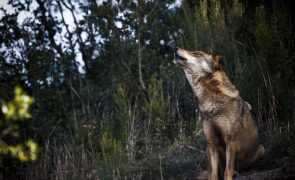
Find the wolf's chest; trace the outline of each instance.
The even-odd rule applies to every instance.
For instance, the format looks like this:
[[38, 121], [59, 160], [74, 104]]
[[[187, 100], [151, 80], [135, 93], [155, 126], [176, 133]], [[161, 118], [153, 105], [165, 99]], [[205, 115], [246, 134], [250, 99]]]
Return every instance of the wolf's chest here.
[[199, 101], [198, 103], [199, 109], [201, 113], [206, 113], [208, 115], [213, 115], [217, 113], [220, 108], [219, 109], [219, 104], [218, 106], [215, 102], [206, 100], [207, 101]]
[[215, 95], [212, 96], [212, 94], [209, 96], [204, 89], [200, 84], [198, 84], [193, 87], [193, 89], [195, 94], [198, 100], [198, 106], [201, 113], [205, 113], [209, 115], [213, 115], [214, 114], [219, 110], [222, 105], [222, 104], [219, 97]]

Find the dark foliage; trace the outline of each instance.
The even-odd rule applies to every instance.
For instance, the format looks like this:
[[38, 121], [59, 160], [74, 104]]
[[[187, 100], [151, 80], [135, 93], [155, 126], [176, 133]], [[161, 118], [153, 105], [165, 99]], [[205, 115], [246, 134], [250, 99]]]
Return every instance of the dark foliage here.
[[[267, 156], [256, 165], [257, 169], [266, 169], [271, 162], [273, 168], [284, 167], [287, 172], [294, 171], [295, 149], [292, 137], [294, 137], [295, 93], [294, 16], [294, 6], [288, 1], [268, 1], [208, 0], [183, 0], [181, 5], [177, 6], [174, 0], [148, 1], [144, 0], [101, 1], [89, 0], [47, 0], [8, 1], [15, 11], [10, 14], [4, 7], [0, 10], [3, 14], [0, 23], [0, 100], [11, 100], [15, 86], [20, 86], [36, 100], [31, 108], [32, 122], [25, 125], [23, 133], [38, 141], [42, 151], [37, 161], [30, 164], [21, 164], [1, 163], [0, 172], [4, 176], [31, 179], [94, 179], [107, 179], [129, 177], [148, 177], [152, 178], [187, 177], [204, 168], [204, 159], [205, 143], [195, 98], [181, 69], [173, 63], [173, 49], [177, 46], [192, 50], [197, 49], [224, 56], [226, 71], [244, 99], [252, 104], [257, 116], [262, 142], [267, 146]], [[19, 20], [25, 10], [33, 15], [21, 22]]]

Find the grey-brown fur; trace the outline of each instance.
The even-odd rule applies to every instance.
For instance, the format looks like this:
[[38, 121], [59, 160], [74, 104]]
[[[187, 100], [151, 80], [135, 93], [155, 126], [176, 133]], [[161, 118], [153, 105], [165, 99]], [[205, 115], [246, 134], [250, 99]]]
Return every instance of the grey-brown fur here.
[[209, 165], [208, 169], [209, 171], [208, 178], [212, 180], [218, 179], [218, 163], [224, 165], [222, 169], [224, 172], [224, 179], [229, 180], [233, 178], [234, 169], [248, 166], [253, 162], [264, 154], [265, 150], [263, 146], [259, 144], [258, 134], [258, 130], [251, 111], [251, 106], [241, 98], [238, 91], [225, 74], [222, 68], [222, 57], [210, 55], [200, 51], [192, 52], [182, 49], [178, 49], [176, 53], [176, 60], [180, 63], [193, 90], [197, 98], [199, 108], [203, 122], [203, 128], [208, 145], [207, 152]]

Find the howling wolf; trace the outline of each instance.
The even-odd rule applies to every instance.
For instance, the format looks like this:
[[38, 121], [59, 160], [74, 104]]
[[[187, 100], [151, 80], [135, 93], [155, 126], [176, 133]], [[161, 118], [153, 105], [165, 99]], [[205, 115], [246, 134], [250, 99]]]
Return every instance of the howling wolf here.
[[224, 179], [229, 180], [233, 180], [234, 169], [246, 167], [262, 156], [266, 152], [263, 146], [259, 144], [258, 134], [258, 130], [252, 113], [250, 104], [246, 102], [240, 97], [239, 92], [231, 82], [223, 70], [223, 61], [221, 56], [208, 54], [201, 51], [196, 51], [192, 52], [184, 49], [177, 48], [175, 54], [175, 60], [181, 65], [190, 84], [197, 98], [199, 110], [203, 121], [203, 129], [208, 145], [207, 149], [208, 161], [208, 178], [211, 180], [218, 180], [218, 166], [224, 173]]

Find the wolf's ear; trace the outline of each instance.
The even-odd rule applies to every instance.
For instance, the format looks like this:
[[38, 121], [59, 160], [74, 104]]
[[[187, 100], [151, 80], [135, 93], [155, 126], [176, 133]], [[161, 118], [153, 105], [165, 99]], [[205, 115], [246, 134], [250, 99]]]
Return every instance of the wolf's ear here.
[[214, 55], [212, 56], [213, 62], [213, 69], [216, 70], [222, 70], [224, 65], [223, 57], [219, 55]]

